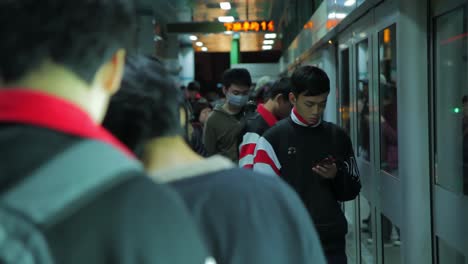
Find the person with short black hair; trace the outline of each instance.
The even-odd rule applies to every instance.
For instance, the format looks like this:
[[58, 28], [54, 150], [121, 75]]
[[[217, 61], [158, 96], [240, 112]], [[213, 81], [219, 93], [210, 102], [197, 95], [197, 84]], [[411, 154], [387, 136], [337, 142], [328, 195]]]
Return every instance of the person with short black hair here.
[[255, 153], [253, 169], [260, 172], [279, 176], [292, 186], [300, 196], [314, 222], [320, 236], [328, 262], [334, 264], [342, 264], [347, 263], [345, 249], [345, 236], [347, 232], [347, 222], [338, 202], [352, 200], [358, 195], [361, 187], [359, 178], [359, 174], [350, 138], [343, 129], [334, 124], [321, 120], [325, 108], [330, 89], [330, 80], [324, 71], [314, 66], [303, 66], [295, 70], [291, 78], [292, 88], [289, 98], [294, 107], [289, 118], [282, 120], [264, 133], [257, 143]]
[[[171, 189], [164, 185], [154, 183], [136, 166], [114, 171], [111, 179], [101, 171], [121, 166], [108, 161], [109, 157], [99, 155], [104, 148], [110, 156], [120, 157], [120, 161], [135, 164], [132, 152], [101, 126], [111, 95], [118, 91], [123, 73], [126, 50], [134, 38], [136, 12], [132, 1], [124, 0], [63, 1], [59, 0], [1, 0], [0, 5], [0, 30], [2, 37], [0, 44], [0, 79], [2, 83], [0, 90], [0, 187], [3, 210], [5, 196], [25, 184], [33, 189], [27, 202], [34, 205], [49, 198], [50, 188], [62, 201], [57, 202], [61, 208], [48, 208], [38, 213], [46, 215], [44, 222], [25, 214], [23, 208], [15, 208], [24, 220], [30, 221], [44, 237], [54, 263], [81, 264], [97, 264], [204, 263], [208, 255], [195, 226], [179, 196]], [[37, 242], [28, 233], [24, 237], [24, 244], [9, 244], [10, 234], [5, 234], [2, 209], [2, 246], [11, 245], [9, 253], [23, 257], [21, 263], [43, 263], [31, 258], [38, 257], [19, 254]], [[72, 167], [59, 167], [57, 172], [45, 176], [61, 174], [64, 184], [50, 182], [38, 173], [56, 164], [65, 156], [75, 162]], [[110, 179], [101, 185], [79, 192], [87, 180], [98, 182], [93, 177]], [[88, 143], [97, 147], [79, 155], [72, 156], [76, 148]], [[88, 160], [99, 160], [99, 170], [89, 164]], [[68, 193], [66, 188], [71, 186], [74, 192]], [[83, 177], [70, 180], [70, 175]], [[74, 198], [75, 192], [83, 195]], [[9, 247], [2, 247], [2, 252]]]
[[249, 114], [246, 118], [245, 125], [241, 133], [242, 137], [242, 141], [239, 147], [239, 166], [252, 169], [253, 165], [253, 160], [256, 143], [266, 130], [276, 124], [278, 120], [281, 120], [289, 116], [292, 106], [289, 100], [289, 93], [291, 92], [292, 86], [290, 78], [284, 77], [275, 82], [270, 89], [265, 92], [266, 103], [258, 105], [256, 110], [253, 114]]
[[[176, 90], [170, 83], [160, 81], [168, 78], [167, 73], [153, 61], [139, 57], [128, 59], [128, 65], [121, 90], [112, 98], [106, 120], [104, 124], [133, 150], [144, 148], [141, 157], [148, 172], [155, 180], [166, 182], [180, 193], [198, 224], [208, 246], [219, 263], [228, 264], [263, 263], [274, 264], [303, 263], [326, 264], [317, 235], [304, 207], [295, 192], [278, 178], [265, 177], [248, 170], [238, 168], [228, 159], [219, 155], [205, 159], [193, 152], [181, 136], [181, 125], [187, 125], [183, 111], [179, 106]], [[143, 79], [147, 82], [138, 82]]]
[[203, 133], [206, 122], [213, 109], [211, 105], [205, 98], [201, 98], [194, 106], [194, 117], [192, 121], [191, 120], [192, 133], [190, 137], [190, 144], [193, 150], [205, 158], [207, 155], [203, 142]]
[[243, 118], [244, 114], [243, 109], [247, 102], [250, 88], [252, 83], [250, 74], [247, 69], [239, 68], [234, 68], [225, 71], [222, 78], [223, 91], [226, 96], [226, 102], [220, 106], [216, 106], [213, 112], [208, 119], [205, 127], [204, 136], [204, 141], [205, 147], [209, 156], [219, 154], [227, 157], [234, 162], [238, 163], [238, 149], [240, 133], [243, 127]]

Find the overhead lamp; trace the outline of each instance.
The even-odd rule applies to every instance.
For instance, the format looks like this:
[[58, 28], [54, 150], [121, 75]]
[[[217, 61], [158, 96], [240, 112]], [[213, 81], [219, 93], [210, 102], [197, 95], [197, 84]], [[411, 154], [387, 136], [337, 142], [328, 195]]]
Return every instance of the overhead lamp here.
[[207, 52], [208, 50], [208, 48], [207, 47], [203, 47], [200, 49], [204, 52]]
[[191, 35], [190, 38], [190, 40], [195, 41], [199, 38], [198, 37], [194, 35]]
[[195, 43], [196, 45], [197, 46], [202, 47], [203, 45], [203, 43], [199, 41]]
[[230, 2], [221, 2], [220, 4], [220, 8], [224, 10], [229, 10], [231, 9], [231, 5]]
[[232, 22], [235, 20], [233, 16], [220, 16], [219, 18], [218, 16], [218, 21], [223, 23], [227, 23]]
[[224, 34], [228, 35], [232, 35], [233, 33], [233, 31], [224, 31]]
[[264, 40], [263, 43], [265, 45], [270, 45], [274, 44], [274, 40], [270, 39], [266, 39], [268, 40]]
[[336, 18], [339, 19], [343, 19], [348, 15], [345, 13], [336, 13]]
[[278, 36], [277, 35], [276, 33], [269, 33], [265, 34], [264, 38], [267, 39], [274, 39]]
[[263, 45], [262, 48], [262, 50], [271, 50], [273, 48], [272, 45]]
[[354, 0], [348, 0], [344, 2], [344, 6], [353, 6], [354, 5], [356, 1]]

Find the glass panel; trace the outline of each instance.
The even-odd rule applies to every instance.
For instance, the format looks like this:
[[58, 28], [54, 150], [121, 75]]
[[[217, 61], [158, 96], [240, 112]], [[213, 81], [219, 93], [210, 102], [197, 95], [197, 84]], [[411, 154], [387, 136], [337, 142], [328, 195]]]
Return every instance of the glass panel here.
[[357, 130], [358, 140], [358, 146], [357, 155], [362, 158], [368, 161], [370, 160], [370, 137], [369, 114], [369, 81], [368, 76], [369, 64], [368, 40], [366, 39], [357, 44], [356, 48], [357, 60], [357, 86], [357, 100], [358, 122]]
[[398, 176], [398, 158], [397, 109], [397, 63], [396, 59], [397, 55], [396, 48], [396, 26], [395, 24], [379, 32], [379, 88], [380, 110], [380, 157], [381, 169], [395, 176]]
[[460, 8], [436, 19], [435, 58], [436, 118], [436, 183], [453, 192], [468, 194], [468, 91], [467, 80], [468, 76], [467, 71], [467, 38], [466, 13], [464, 8]]
[[381, 222], [382, 240], [384, 264], [397, 264], [401, 263], [401, 253], [400, 244], [401, 246], [400, 237], [400, 229], [396, 226], [385, 216], [381, 214]]
[[438, 237], [437, 236], [438, 258], [437, 263], [440, 264], [468, 264], [468, 262], [462, 254], [448, 245], [445, 241]]
[[360, 216], [359, 214], [361, 227], [360, 231], [361, 259], [361, 263], [368, 264], [375, 264], [374, 257], [374, 245], [372, 237], [372, 211], [373, 213], [372, 207], [368, 200], [362, 195], [359, 196]]
[[341, 125], [349, 135], [350, 133], [350, 88], [349, 59], [349, 50], [347, 49], [342, 51], [341, 52], [341, 81], [339, 99], [340, 100], [339, 104], [339, 108], [341, 123]]
[[357, 5], [359, 6], [367, 0], [357, 0]]
[[346, 236], [346, 251], [348, 262], [348, 264], [350, 264], [357, 263], [356, 252], [357, 254], [356, 239], [356, 233], [357, 229], [356, 220], [356, 205], [355, 201], [344, 202], [344, 213], [348, 223], [348, 232]]

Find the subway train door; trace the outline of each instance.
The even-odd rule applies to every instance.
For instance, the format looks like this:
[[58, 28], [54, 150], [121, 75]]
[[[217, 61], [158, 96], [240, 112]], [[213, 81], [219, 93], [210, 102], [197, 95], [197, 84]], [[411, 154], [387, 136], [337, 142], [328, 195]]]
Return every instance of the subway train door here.
[[437, 263], [444, 264], [468, 264], [468, 258], [468, 64], [468, 0], [438, 0], [433, 2], [431, 13], [432, 34], [432, 88], [433, 100], [432, 117], [433, 133], [432, 137], [433, 191], [433, 211], [434, 245]]
[[354, 209], [355, 225], [350, 227], [350, 234], [348, 238], [348, 253], [350, 263], [389, 263], [396, 264], [401, 263], [400, 236], [401, 210], [401, 185], [398, 172], [398, 148], [397, 79], [398, 75], [397, 66], [397, 26], [398, 14], [395, 1], [386, 1], [362, 17], [348, 29], [340, 35], [338, 42], [339, 70], [340, 75], [339, 102], [339, 113], [341, 125], [349, 132], [352, 139], [361, 176], [362, 190]]
[[356, 201], [345, 203], [345, 214], [350, 224], [347, 239], [347, 252], [349, 263], [361, 263], [370, 264], [375, 263], [375, 246], [369, 242], [373, 232], [372, 228], [373, 218], [376, 206], [374, 196], [375, 182], [372, 175], [372, 153], [371, 142], [373, 138], [370, 124], [370, 112], [372, 77], [372, 62], [371, 58], [372, 44], [372, 37], [371, 33], [373, 21], [373, 14], [372, 12], [362, 18], [341, 35], [338, 40], [339, 83], [338, 96], [338, 114], [341, 126], [347, 131], [352, 140], [361, 176], [362, 190], [360, 195]]

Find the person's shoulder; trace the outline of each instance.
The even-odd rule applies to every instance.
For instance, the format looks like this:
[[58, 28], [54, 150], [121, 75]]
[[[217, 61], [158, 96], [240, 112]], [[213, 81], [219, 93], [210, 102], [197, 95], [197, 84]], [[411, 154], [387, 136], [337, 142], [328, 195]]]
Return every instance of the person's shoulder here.
[[[59, 263], [69, 263], [71, 251], [66, 248], [75, 248], [76, 253], [83, 261], [88, 256], [93, 264], [92, 258], [100, 258], [115, 259], [115, 263], [127, 263], [118, 258], [125, 259], [130, 262], [140, 260], [140, 263], [168, 262], [175, 263], [186, 263], [192, 258], [202, 261], [207, 255], [184, 204], [176, 193], [166, 185], [158, 184], [142, 173], [134, 171], [125, 173], [136, 174], [116, 186], [96, 197], [77, 212], [55, 226], [47, 232], [48, 239], [55, 256]], [[174, 252], [173, 248], [179, 248], [184, 251], [179, 254]], [[184, 233], [184, 240], [179, 236]]]
[[271, 138], [275, 138], [281, 136], [285, 136], [284, 132], [285, 133], [291, 125], [290, 118], [286, 118], [279, 121], [274, 125], [266, 130], [264, 134], [263, 133], [263, 137], [267, 139]]
[[332, 134], [341, 137], [348, 137], [348, 134], [345, 129], [338, 125], [334, 123], [326, 121], [321, 121], [323, 122], [322, 125], [323, 125], [325, 129], [329, 130]]
[[241, 168], [231, 168], [218, 172], [216, 176], [218, 184], [225, 184], [229, 185], [233, 195], [240, 196], [247, 196], [251, 195], [256, 196], [260, 196], [291, 195], [293, 192], [281, 178], [275, 176], [267, 175], [250, 170]]

